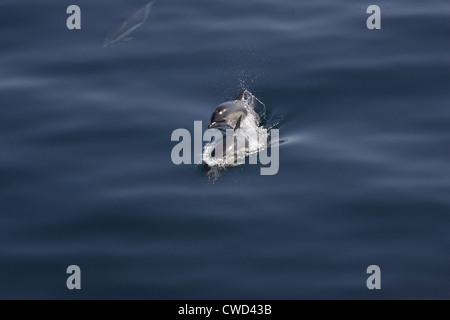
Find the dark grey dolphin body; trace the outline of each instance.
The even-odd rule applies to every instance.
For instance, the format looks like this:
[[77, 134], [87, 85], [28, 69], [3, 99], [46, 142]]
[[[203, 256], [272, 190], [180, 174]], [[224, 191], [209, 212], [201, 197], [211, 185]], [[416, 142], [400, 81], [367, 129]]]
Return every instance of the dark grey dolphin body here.
[[215, 110], [211, 118], [211, 122], [208, 126], [208, 128], [211, 128], [228, 126], [234, 129], [239, 118], [244, 119], [247, 115], [249, 111], [248, 110], [247, 105], [243, 98], [246, 91], [246, 89], [243, 89], [234, 101], [225, 102], [219, 105]]
[[[247, 151], [249, 149], [248, 148], [247, 144], [243, 145], [243, 149], [241, 150], [235, 150], [235, 143], [228, 145], [226, 143], [226, 136], [221, 138], [223, 139], [216, 141], [217, 144], [222, 146], [222, 150], [221, 157], [225, 157], [226, 158], [231, 156], [229, 155], [235, 156], [237, 152]], [[240, 116], [237, 121], [234, 130], [233, 136], [235, 136], [238, 129], [240, 129], [240, 125], [242, 117], [243, 116]], [[216, 157], [216, 148], [214, 148], [211, 153], [211, 157]]]

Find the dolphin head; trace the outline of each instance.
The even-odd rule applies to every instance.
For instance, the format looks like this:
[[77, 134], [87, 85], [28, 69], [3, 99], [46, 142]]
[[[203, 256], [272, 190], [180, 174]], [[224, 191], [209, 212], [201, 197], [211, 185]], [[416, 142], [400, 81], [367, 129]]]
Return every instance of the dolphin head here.
[[236, 101], [231, 101], [223, 103], [217, 107], [212, 115], [211, 122], [207, 128], [211, 128], [227, 126], [234, 128], [237, 121], [241, 116], [244, 118], [248, 112], [244, 101], [238, 100], [234, 100]]
[[244, 99], [244, 95], [246, 91], [245, 87], [233, 101], [224, 102], [217, 107], [216, 108], [211, 118], [211, 122], [208, 127], [209, 128], [221, 127], [228, 126], [234, 128], [237, 122], [240, 117], [244, 118], [248, 113]]

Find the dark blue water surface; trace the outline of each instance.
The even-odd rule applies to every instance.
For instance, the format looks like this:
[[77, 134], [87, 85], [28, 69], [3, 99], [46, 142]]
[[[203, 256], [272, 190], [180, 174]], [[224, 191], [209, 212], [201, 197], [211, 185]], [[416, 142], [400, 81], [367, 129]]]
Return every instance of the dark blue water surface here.
[[[135, 32], [131, 41], [114, 43], [102, 50], [102, 38], [110, 27], [147, 3], [139, 0], [20, 1], [4, 0], [0, 6], [1, 47], [0, 64], [0, 299], [108, 299], [306, 299], [416, 299], [450, 299], [450, 7], [448, 1], [316, 1], [158, 0], [144, 25]], [[202, 165], [173, 165], [171, 133], [179, 127], [193, 132], [194, 120], [203, 121], [204, 129], [218, 103], [234, 98], [244, 85], [273, 111], [285, 115], [280, 129], [280, 171], [274, 176], [260, 176], [260, 165], [245, 165], [228, 169], [215, 181], [203, 176]], [[66, 29], [66, 7], [73, 3], [81, 6], [81, 30]], [[66, 268], [73, 263], [81, 268], [81, 290], [66, 289]], [[373, 3], [381, 7], [381, 30], [368, 30], [366, 8]], [[381, 268], [381, 290], [366, 289], [367, 267], [374, 264]]]

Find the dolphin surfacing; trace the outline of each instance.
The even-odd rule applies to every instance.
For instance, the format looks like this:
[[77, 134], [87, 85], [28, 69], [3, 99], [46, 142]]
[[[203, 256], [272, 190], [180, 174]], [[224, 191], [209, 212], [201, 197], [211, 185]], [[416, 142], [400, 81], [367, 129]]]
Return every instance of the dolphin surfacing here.
[[128, 41], [134, 39], [129, 36], [134, 32], [134, 31], [144, 24], [149, 14], [151, 8], [156, 0], [152, 0], [152, 1], [129, 16], [127, 19], [111, 28], [111, 29], [106, 35], [103, 40], [103, 48], [118, 41]]

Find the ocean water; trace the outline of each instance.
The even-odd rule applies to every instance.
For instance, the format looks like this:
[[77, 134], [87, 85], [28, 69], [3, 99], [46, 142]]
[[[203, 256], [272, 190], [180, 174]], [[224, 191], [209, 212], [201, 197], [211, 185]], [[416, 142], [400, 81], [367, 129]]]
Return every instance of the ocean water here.
[[[133, 40], [102, 47], [102, 39], [111, 27], [147, 3], [139, 0], [19, 1], [3, 0], [0, 6], [1, 50], [0, 71], [0, 299], [450, 299], [450, 264], [450, 7], [448, 1], [300, 1], [257, 1], [157, 0], [145, 23], [133, 33]], [[205, 130], [216, 105], [234, 98], [245, 86], [272, 111], [285, 117], [280, 127], [279, 170], [276, 175], [261, 176], [260, 165], [244, 165], [227, 169], [215, 180], [205, 177], [202, 165], [187, 164], [173, 165], [171, 133], [181, 127], [193, 133], [194, 121], [202, 121]], [[81, 7], [81, 30], [66, 29], [67, 7], [73, 3]], [[368, 30], [366, 8], [373, 3], [381, 7], [381, 30]], [[81, 270], [81, 290], [67, 290], [67, 266], [78, 265]], [[369, 265], [381, 267], [381, 290], [369, 290], [366, 285]]]

